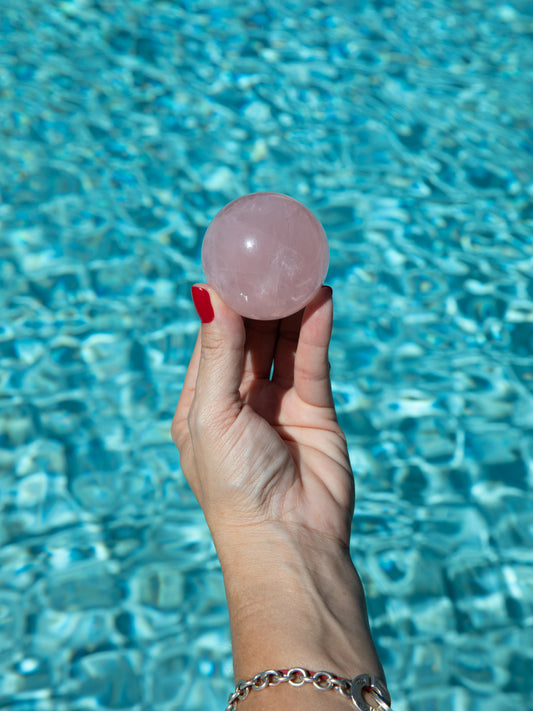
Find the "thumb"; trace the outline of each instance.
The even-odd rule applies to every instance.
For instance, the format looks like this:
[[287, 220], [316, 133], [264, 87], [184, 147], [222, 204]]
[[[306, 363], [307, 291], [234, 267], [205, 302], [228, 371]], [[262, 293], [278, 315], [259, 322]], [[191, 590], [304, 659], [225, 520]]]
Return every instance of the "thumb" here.
[[209, 404], [215, 405], [217, 411], [226, 411], [237, 406], [240, 411], [241, 401], [239, 390], [241, 384], [244, 356], [245, 329], [242, 317], [225, 304], [215, 291], [206, 284], [194, 284], [191, 290], [193, 302], [202, 323], [201, 330], [201, 350], [197, 377], [195, 398], [200, 408]]

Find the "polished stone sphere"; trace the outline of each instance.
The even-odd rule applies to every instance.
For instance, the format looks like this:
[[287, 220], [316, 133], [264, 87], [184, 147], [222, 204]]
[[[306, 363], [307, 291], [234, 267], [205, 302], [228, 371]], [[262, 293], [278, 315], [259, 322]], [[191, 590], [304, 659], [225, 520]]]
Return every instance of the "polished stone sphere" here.
[[247, 194], [231, 202], [218, 213], [207, 228], [202, 247], [202, 266], [207, 281], [227, 304], [244, 317], [262, 320], [279, 319], [299, 311], [311, 301], [324, 281], [329, 263], [329, 247], [324, 229], [313, 213], [298, 201], [286, 195], [267, 192]]

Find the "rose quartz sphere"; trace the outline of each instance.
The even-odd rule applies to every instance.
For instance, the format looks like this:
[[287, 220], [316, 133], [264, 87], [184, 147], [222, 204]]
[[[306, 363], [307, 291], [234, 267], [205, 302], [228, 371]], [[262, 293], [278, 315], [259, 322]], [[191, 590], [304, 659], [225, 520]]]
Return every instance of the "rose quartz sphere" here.
[[202, 265], [207, 281], [227, 304], [244, 317], [262, 320], [279, 319], [299, 311], [311, 301], [324, 281], [329, 263], [329, 247], [324, 229], [312, 212], [294, 198], [278, 193], [261, 192], [246, 195], [229, 203], [215, 217], [207, 229], [202, 246]]

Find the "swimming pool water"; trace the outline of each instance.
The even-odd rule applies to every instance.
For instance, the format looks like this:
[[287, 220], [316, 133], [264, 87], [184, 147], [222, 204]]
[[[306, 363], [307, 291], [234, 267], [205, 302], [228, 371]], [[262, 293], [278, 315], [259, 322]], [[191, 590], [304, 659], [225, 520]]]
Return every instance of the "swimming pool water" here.
[[201, 279], [200, 246], [207, 223], [226, 202], [250, 191], [271, 190], [291, 194], [317, 213], [328, 233], [332, 255], [328, 283], [333, 286], [336, 312], [331, 361], [339, 418], [346, 431], [359, 495], [351, 548], [367, 590], [371, 619], [397, 711], [474, 711], [533, 707], [533, 394], [533, 7], [528, 0], [505, 2], [406, 0], [307, 3], [300, 0], [235, 3], [130, 0], [0, 1], [0, 708], [27, 711], [107, 709], [209, 711], [223, 708], [232, 684], [231, 651], [222, 580], [209, 534], [181, 472], [169, 428], [198, 325], [189, 294], [190, 283]]

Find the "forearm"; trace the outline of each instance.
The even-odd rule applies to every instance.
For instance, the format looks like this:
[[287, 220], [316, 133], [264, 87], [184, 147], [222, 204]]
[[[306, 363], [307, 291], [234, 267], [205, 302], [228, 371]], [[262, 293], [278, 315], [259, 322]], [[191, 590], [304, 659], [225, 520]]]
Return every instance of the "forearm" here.
[[[216, 540], [224, 576], [230, 616], [236, 679], [248, 679], [265, 669], [280, 669], [301, 666], [312, 671], [326, 670], [349, 679], [365, 672], [383, 678], [383, 671], [377, 656], [368, 625], [364, 595], [360, 581], [347, 551], [335, 542], [302, 531], [290, 532], [285, 529], [272, 529], [267, 535], [242, 537], [234, 536]], [[346, 709], [349, 701], [336, 692], [320, 692], [311, 685], [295, 688], [283, 684], [260, 692], [251, 692], [245, 703], [247, 711], [278, 709], [308, 709], [330, 711]]]

